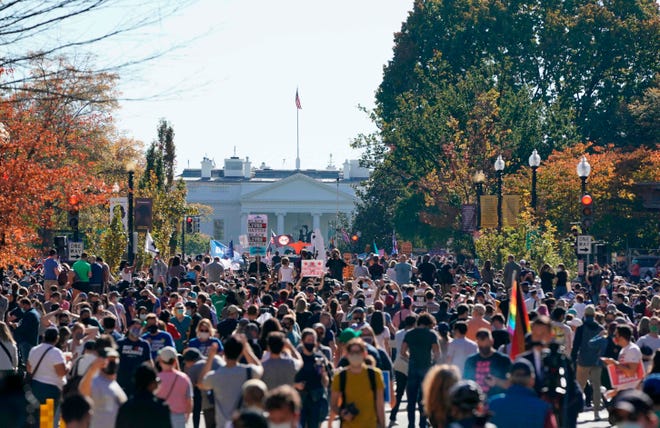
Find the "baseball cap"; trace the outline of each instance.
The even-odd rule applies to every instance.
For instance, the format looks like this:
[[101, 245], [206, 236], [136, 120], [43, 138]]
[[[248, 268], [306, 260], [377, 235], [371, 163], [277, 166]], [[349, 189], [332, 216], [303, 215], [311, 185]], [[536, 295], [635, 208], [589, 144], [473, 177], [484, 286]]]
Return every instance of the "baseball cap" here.
[[227, 308], [227, 312], [231, 314], [238, 314], [240, 313], [240, 309], [235, 305], [231, 305]]
[[449, 392], [451, 403], [463, 410], [472, 410], [477, 408], [484, 398], [484, 395], [479, 385], [475, 382], [471, 380], [461, 380], [451, 388]]
[[632, 418], [635, 419], [640, 416], [649, 413], [653, 408], [653, 403], [647, 394], [639, 390], [629, 389], [620, 392], [616, 397], [612, 406], [615, 410], [621, 410], [631, 414]]
[[168, 363], [172, 363], [173, 362], [177, 359], [178, 355], [176, 349], [170, 346], [168, 346], [163, 348], [158, 352], [158, 356], [162, 362]]
[[593, 305], [587, 305], [584, 311], [584, 315], [587, 316], [595, 316], [595, 309]]
[[340, 343], [346, 343], [350, 341], [352, 339], [357, 338], [361, 336], [361, 331], [357, 331], [351, 328], [347, 328], [342, 331], [338, 337], [338, 339]]

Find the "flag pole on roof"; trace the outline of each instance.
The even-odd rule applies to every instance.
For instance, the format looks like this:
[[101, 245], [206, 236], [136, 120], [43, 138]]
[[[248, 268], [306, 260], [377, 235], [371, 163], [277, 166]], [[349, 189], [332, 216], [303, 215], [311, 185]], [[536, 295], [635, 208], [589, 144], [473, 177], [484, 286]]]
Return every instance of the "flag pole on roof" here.
[[296, 135], [297, 139], [296, 150], [296, 170], [300, 170], [299, 144], [299, 112], [302, 108], [298, 90], [297, 87], [295, 96], [296, 114]]

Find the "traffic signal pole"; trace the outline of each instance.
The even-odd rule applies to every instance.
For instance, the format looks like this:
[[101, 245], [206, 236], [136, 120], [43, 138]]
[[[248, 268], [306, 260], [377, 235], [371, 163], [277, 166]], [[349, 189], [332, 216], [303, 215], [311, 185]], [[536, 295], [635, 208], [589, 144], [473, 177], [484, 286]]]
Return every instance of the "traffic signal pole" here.
[[186, 259], [185, 258], [185, 240], [186, 222], [186, 218], [185, 216], [182, 220], [182, 224], [181, 241], [181, 246], [182, 258]]

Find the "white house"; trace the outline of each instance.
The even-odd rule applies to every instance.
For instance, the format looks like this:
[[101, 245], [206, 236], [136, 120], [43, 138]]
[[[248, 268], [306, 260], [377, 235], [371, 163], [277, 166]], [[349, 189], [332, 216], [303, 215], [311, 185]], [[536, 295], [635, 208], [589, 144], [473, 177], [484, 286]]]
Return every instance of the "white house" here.
[[355, 186], [369, 177], [369, 171], [359, 165], [357, 160], [345, 161], [342, 171], [330, 166], [324, 170], [280, 170], [272, 169], [263, 164], [258, 168], [252, 168], [249, 158], [241, 159], [235, 156], [224, 160], [223, 169], [216, 168], [214, 161], [204, 157], [200, 169], [185, 169], [181, 175], [188, 188], [187, 202], [207, 205], [213, 208], [212, 218], [201, 221], [200, 231], [226, 243], [232, 240], [237, 244], [239, 236], [247, 233], [247, 218], [249, 214], [267, 214], [269, 227], [277, 234], [289, 234], [296, 240], [303, 234], [318, 228], [327, 239], [339, 212], [351, 217], [356, 205]]

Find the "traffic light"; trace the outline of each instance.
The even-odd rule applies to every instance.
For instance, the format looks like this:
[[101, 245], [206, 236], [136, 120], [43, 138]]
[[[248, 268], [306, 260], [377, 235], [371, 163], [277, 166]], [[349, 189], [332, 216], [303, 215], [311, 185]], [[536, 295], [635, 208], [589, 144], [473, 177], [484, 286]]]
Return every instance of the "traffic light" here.
[[70, 228], [75, 232], [78, 230], [79, 222], [80, 198], [75, 194], [69, 196], [68, 201], [69, 206], [68, 215], [68, 219], [67, 223]]
[[185, 220], [186, 224], [185, 226], [186, 228], [186, 233], [191, 234], [193, 233], [193, 228], [194, 218], [191, 216], [187, 216]]
[[581, 221], [582, 225], [582, 233], [587, 233], [588, 229], [592, 226], [593, 222], [593, 201], [592, 197], [588, 194], [583, 194], [580, 200], [581, 204], [581, 209], [582, 217]]

